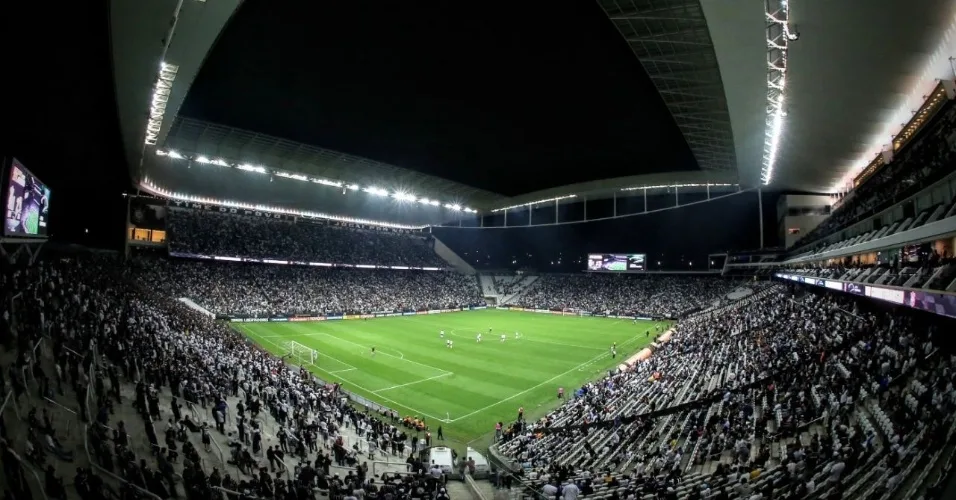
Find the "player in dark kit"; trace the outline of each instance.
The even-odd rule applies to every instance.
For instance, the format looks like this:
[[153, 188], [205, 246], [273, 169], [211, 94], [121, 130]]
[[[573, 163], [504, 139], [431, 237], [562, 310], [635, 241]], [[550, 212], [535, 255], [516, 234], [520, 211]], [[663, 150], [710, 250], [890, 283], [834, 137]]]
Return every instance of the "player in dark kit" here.
[[371, 349], [371, 356], [374, 357], [375, 355], [376, 350], [375, 346], [372, 346]]

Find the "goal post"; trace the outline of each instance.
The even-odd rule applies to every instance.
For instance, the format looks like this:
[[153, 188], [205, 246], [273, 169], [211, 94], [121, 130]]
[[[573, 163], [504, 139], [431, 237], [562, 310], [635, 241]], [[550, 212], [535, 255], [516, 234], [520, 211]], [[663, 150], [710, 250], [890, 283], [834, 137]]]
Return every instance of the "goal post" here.
[[295, 341], [288, 341], [284, 343], [285, 355], [289, 357], [296, 364], [300, 366], [309, 365], [315, 365], [318, 358], [318, 352], [314, 349]]

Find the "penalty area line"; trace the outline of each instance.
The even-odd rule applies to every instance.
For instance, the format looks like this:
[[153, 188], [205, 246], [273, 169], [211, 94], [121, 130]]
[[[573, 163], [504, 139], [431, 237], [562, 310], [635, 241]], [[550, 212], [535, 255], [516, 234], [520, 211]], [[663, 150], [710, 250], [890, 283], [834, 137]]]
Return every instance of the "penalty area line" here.
[[418, 380], [402, 384], [396, 385], [373, 391], [376, 395], [381, 392], [390, 390], [409, 386], [429, 381], [448, 376], [453, 374], [452, 372], [448, 372], [439, 375]]
[[[368, 394], [393, 404], [397, 407], [409, 410], [416, 414], [425, 416], [437, 421], [447, 423], [447, 419], [435, 416], [407, 405], [400, 402], [378, 394], [374, 391], [360, 385], [345, 378], [340, 375], [330, 372], [318, 366], [313, 366], [317, 369], [338, 379]], [[268, 339], [261, 339], [275, 346], [282, 347]], [[355, 368], [345, 370], [354, 370]], [[451, 374], [451, 371], [446, 374]]]
[[342, 369], [343, 370], [326, 371], [326, 373], [334, 375], [335, 374], [348, 372], [353, 371], [358, 369], [353, 367], [352, 368]]

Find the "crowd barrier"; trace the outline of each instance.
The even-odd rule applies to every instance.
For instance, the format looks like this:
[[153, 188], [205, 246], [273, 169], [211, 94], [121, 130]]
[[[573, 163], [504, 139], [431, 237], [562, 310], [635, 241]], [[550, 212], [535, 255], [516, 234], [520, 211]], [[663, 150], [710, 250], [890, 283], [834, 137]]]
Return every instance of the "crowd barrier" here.
[[232, 322], [294, 322], [347, 320], [370, 319], [386, 317], [394, 317], [436, 314], [487, 309], [487, 306], [480, 306], [472, 305], [443, 309], [408, 311], [385, 311], [363, 314], [343, 314], [325, 315], [321, 314], [311, 315], [307, 314], [281, 315], [275, 315], [267, 317], [261, 317], [238, 315], [217, 315], [216, 319]]
[[616, 313], [594, 312], [570, 309], [549, 309], [531, 308], [516, 306], [502, 305], [496, 307], [497, 309], [524, 312], [530, 312], [544, 314], [549, 314], [567, 316], [590, 317], [600, 317], [616, 319], [625, 319], [647, 321], [654, 321], [675, 320], [678, 318], [663, 316], [622, 315]]

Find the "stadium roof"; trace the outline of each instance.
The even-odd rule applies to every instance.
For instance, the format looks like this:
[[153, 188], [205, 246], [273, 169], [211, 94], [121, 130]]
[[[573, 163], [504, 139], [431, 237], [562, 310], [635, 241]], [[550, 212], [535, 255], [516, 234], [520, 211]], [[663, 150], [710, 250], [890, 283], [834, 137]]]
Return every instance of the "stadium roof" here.
[[[509, 17], [493, 9], [463, 16], [444, 7], [365, 11], [362, 2], [322, 4], [283, 3], [283, 9], [266, 2], [230, 0], [187, 0], [175, 14], [168, 4], [145, 7], [131, 0], [111, 1], [112, 30], [114, 68], [124, 144], [137, 180], [143, 175], [141, 159], [146, 149], [181, 144], [276, 156], [280, 162], [321, 173], [374, 177], [383, 171], [399, 181], [474, 197], [478, 208], [585, 192], [599, 198], [629, 186], [695, 183], [759, 184], [765, 161], [768, 108], [768, 32], [774, 31], [765, 9], [722, 0], [602, 0], [540, 10], [509, 4]], [[940, 78], [951, 78], [953, 0], [902, 2], [893, 0], [793, 1], [789, 25], [799, 38], [789, 42], [782, 132], [772, 174], [773, 187], [825, 192], [869, 162], [919, 105], [916, 101]], [[391, 112], [384, 119], [358, 120], [379, 107]], [[361, 173], [346, 168], [350, 163], [369, 168]], [[154, 118], [146, 135], [151, 99]], [[414, 78], [424, 68], [431, 80]], [[521, 113], [507, 114], [518, 103]]]
[[212, 158], [222, 158], [231, 163], [245, 163], [265, 165], [275, 169], [305, 174], [313, 177], [364, 186], [378, 185], [413, 189], [420, 195], [456, 200], [468, 200], [472, 204], [484, 207], [501, 205], [507, 201], [507, 197], [437, 177], [352, 155], [333, 151], [272, 136], [183, 117], [176, 117], [165, 140], [167, 150], [187, 151]]
[[[799, 39], [790, 43], [786, 80], [786, 115], [772, 184], [791, 188], [832, 193], [849, 174], [850, 179], [874, 158], [920, 107], [940, 78], [952, 80], [954, 75], [948, 59], [955, 55], [953, 34], [954, 4], [953, 0], [923, 0], [911, 2], [897, 0], [833, 1], [816, 0], [806, 1], [794, 0], [790, 14], [791, 24], [799, 34]], [[710, 25], [713, 36], [733, 38], [736, 34], [733, 24], [718, 22]], [[715, 7], [727, 8], [728, 2], [715, 1]]]

